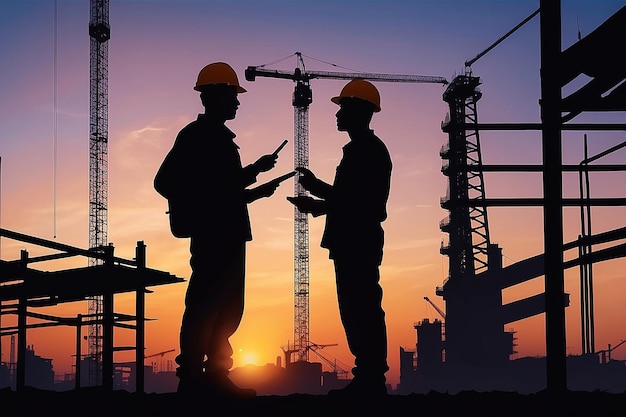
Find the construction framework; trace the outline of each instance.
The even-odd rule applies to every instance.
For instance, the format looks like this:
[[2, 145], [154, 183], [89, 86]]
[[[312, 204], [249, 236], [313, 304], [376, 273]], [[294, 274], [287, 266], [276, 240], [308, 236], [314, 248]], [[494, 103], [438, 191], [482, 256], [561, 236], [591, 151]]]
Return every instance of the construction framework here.
[[[115, 257], [112, 244], [100, 250], [83, 249], [0, 228], [0, 237], [6, 238], [45, 248], [53, 253], [31, 258], [26, 250], [22, 250], [19, 259], [10, 261], [0, 260], [0, 315], [17, 315], [17, 326], [0, 326], [0, 337], [17, 334], [17, 352], [16, 391], [23, 390], [26, 384], [26, 368], [27, 330], [53, 326], [71, 326], [76, 328], [76, 388], [81, 387], [81, 340], [81, 330], [84, 325], [90, 328], [97, 325], [102, 327], [102, 354], [98, 360], [102, 365], [102, 387], [108, 390], [113, 390], [114, 363], [113, 356], [115, 351], [134, 349], [136, 356], [136, 392], [144, 392], [145, 322], [145, 296], [148, 287], [183, 282], [184, 279], [163, 271], [146, 268], [146, 245], [141, 241], [137, 242], [134, 260]], [[60, 317], [38, 313], [36, 309], [85, 300], [88, 296], [102, 298], [103, 311], [96, 315], [78, 313], [76, 317]], [[100, 259], [101, 264], [80, 268], [45, 271], [30, 267], [31, 264], [54, 261], [77, 256]], [[113, 309], [115, 294], [136, 292], [135, 315], [115, 313]], [[135, 347], [114, 346], [114, 327], [135, 330]], [[95, 360], [89, 353], [87, 363]]]
[[[441, 246], [441, 253], [449, 257], [449, 275], [442, 287], [437, 287], [436, 292], [446, 300], [445, 359], [449, 363], [479, 366], [505, 360], [513, 347], [512, 334], [503, 331], [503, 324], [541, 313], [546, 315], [547, 386], [550, 391], [563, 392], [567, 387], [564, 309], [569, 305], [569, 295], [564, 292], [564, 270], [578, 266], [581, 271], [581, 317], [583, 353], [594, 353], [593, 306], [593, 285], [591, 267], [593, 263], [626, 256], [626, 244], [617, 244], [608, 248], [592, 251], [592, 245], [615, 242], [626, 237], [626, 227], [595, 235], [591, 233], [590, 207], [595, 206], [626, 206], [626, 198], [591, 198], [585, 179], [590, 171], [626, 171], [626, 165], [588, 165], [604, 155], [625, 147], [626, 142], [589, 158], [585, 151], [585, 159], [578, 165], [562, 164], [561, 133], [566, 130], [625, 131], [625, 124], [567, 123], [582, 112], [626, 111], [626, 60], [623, 54], [612, 54], [599, 46], [611, 42], [618, 49], [625, 47], [626, 7], [622, 8], [593, 32], [566, 50], [561, 51], [560, 5], [558, 1], [541, 0], [539, 9], [521, 24], [540, 14], [542, 74], [541, 81], [542, 123], [479, 124], [475, 106], [481, 95], [477, 88], [481, 80], [471, 75], [471, 69], [451, 82], [443, 97], [450, 106], [450, 112], [441, 129], [449, 135], [449, 143], [439, 152], [445, 161], [441, 170], [449, 179], [446, 197], [441, 199], [442, 208], [449, 210], [450, 215], [440, 223], [441, 230], [449, 234], [449, 243]], [[503, 268], [499, 247], [489, 242], [486, 207], [501, 207], [535, 206], [544, 208], [544, 253]], [[542, 132], [543, 165], [483, 165], [480, 156], [479, 132], [485, 130], [536, 130]], [[539, 172], [543, 174], [543, 198], [520, 198], [494, 199], [486, 198], [482, 184], [482, 172]], [[502, 306], [501, 289], [545, 275], [545, 293]], [[581, 208], [581, 235], [577, 241], [563, 243], [563, 208], [568, 206]], [[567, 171], [580, 173], [581, 198], [562, 198], [562, 174]], [[563, 99], [561, 89], [581, 74], [591, 77], [591, 81]], [[564, 251], [578, 249], [578, 257], [564, 262]], [[468, 348], [466, 340], [483, 340], [484, 348]], [[465, 64], [470, 65], [484, 53]]]

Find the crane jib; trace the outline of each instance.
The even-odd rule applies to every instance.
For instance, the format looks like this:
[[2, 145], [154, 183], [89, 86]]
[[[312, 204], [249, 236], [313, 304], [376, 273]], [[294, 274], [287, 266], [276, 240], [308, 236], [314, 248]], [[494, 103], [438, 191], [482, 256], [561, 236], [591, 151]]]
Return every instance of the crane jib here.
[[448, 81], [443, 77], [438, 76], [416, 75], [391, 74], [377, 73], [341, 72], [319, 71], [302, 71], [298, 69], [294, 72], [290, 72], [282, 70], [274, 70], [264, 69], [253, 66], [249, 66], [245, 71], [245, 77], [247, 81], [254, 81], [257, 76], [264, 77], [288, 79], [295, 81], [306, 81], [317, 78], [336, 79], [349, 79], [360, 78], [370, 80], [386, 82], [426, 83], [433, 83], [448, 84]]

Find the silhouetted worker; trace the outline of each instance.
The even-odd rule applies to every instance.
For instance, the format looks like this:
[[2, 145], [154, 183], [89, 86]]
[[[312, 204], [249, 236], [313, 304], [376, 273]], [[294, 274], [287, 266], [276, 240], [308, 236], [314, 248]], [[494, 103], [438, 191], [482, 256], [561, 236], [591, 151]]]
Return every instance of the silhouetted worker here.
[[255, 182], [258, 174], [273, 168], [278, 157], [277, 153], [265, 155], [252, 164], [242, 167], [238, 146], [234, 142], [235, 134], [225, 126], [225, 121], [234, 119], [239, 105], [237, 94], [247, 92], [239, 83], [236, 73], [227, 63], [215, 62], [206, 66], [200, 71], [194, 89], [198, 91], [205, 111], [180, 131], [173, 146], [165, 158], [154, 180], [155, 190], [168, 200], [172, 233], [178, 237], [190, 237], [190, 263], [192, 271], [185, 298], [185, 306], [180, 332], [180, 353], [177, 357], [178, 392], [212, 396], [239, 398], [256, 396], [254, 389], [237, 387], [228, 377], [233, 351], [229, 341], [241, 322], [244, 306], [245, 262], [246, 242], [252, 240], [251, 228], [247, 204], [259, 198], [272, 196], [279, 183], [270, 182], [253, 189], [245, 189]]
[[387, 218], [386, 205], [389, 196], [392, 162], [386, 146], [369, 127], [373, 113], [380, 111], [380, 96], [375, 86], [366, 80], [354, 79], [345, 85], [339, 96], [330, 99], [341, 107], [336, 114], [338, 130], [347, 132], [350, 140], [343, 148], [343, 157], [337, 168], [333, 184], [326, 184], [306, 168], [297, 168], [300, 184], [316, 198], [304, 196], [286, 198], [302, 212], [315, 216], [326, 215], [324, 232], [321, 241], [321, 246], [329, 250], [329, 257], [334, 263], [339, 310], [350, 350], [355, 358], [352, 381], [343, 390], [330, 390], [329, 395], [364, 396], [386, 395], [387, 345], [385, 313], [382, 307], [382, 289], [379, 283], [379, 267], [383, 258], [384, 232], [381, 223]]

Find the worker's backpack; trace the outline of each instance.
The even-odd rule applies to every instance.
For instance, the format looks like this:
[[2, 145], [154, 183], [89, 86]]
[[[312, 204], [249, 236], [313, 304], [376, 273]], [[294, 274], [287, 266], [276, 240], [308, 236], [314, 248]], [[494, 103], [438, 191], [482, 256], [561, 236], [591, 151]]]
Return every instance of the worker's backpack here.
[[194, 217], [190, 215], [189, 210], [185, 209], [186, 205], [184, 204], [178, 203], [168, 198], [168, 210], [166, 213], [169, 217], [170, 230], [175, 237], [180, 238], [187, 238], [191, 236], [193, 228], [193, 222], [192, 220]]

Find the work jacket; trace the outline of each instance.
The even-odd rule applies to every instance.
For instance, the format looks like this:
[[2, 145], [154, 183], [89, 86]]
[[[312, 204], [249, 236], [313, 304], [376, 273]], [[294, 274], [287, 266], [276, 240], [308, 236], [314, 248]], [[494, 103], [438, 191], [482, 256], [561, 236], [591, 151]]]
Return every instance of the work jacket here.
[[335, 259], [348, 258], [374, 262], [380, 265], [383, 255], [384, 233], [381, 223], [387, 218], [386, 205], [389, 196], [392, 165], [391, 159], [385, 144], [370, 130], [369, 134], [352, 140], [343, 147], [343, 156], [337, 168], [332, 187], [324, 197], [326, 209], [325, 227], [320, 245], [329, 249], [329, 257]]
[[252, 165], [242, 167], [238, 146], [234, 143], [235, 134], [222, 124], [210, 122], [204, 114], [200, 114], [196, 121], [191, 122], [179, 132], [174, 144], [161, 165], [154, 180], [154, 186], [157, 192], [170, 202], [170, 216], [181, 214], [179, 218], [188, 225], [190, 237], [198, 237], [209, 238], [219, 243], [251, 241], [252, 237], [249, 215], [245, 195], [245, 188], [256, 181], [257, 172]]

